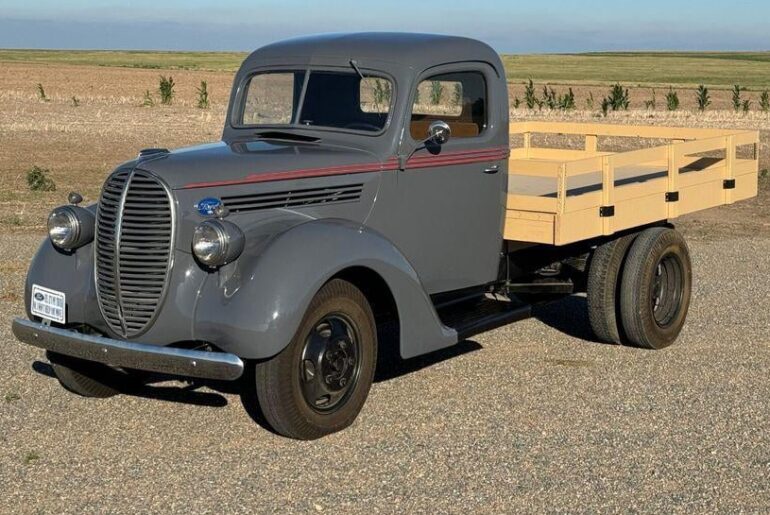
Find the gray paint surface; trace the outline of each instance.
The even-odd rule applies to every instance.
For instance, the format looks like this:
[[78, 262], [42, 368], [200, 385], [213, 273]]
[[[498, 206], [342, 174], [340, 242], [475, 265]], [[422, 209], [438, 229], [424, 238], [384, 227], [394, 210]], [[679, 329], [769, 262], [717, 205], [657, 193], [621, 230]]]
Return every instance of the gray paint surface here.
[[[502, 243], [506, 165], [505, 159], [428, 168], [395, 166], [398, 156], [420, 155], [428, 152], [407, 135], [413, 89], [420, 78], [438, 71], [474, 69], [486, 74], [489, 116], [487, 129], [479, 138], [451, 140], [439, 153], [508, 146], [507, 94], [502, 65], [496, 53], [485, 44], [468, 39], [445, 36], [375, 33], [300, 38], [264, 47], [248, 56], [235, 79], [230, 103], [238, 103], [246, 79], [257, 70], [309, 66], [315, 69], [350, 70], [349, 59], [355, 59], [363, 71], [379, 71], [393, 78], [395, 100], [387, 126], [380, 135], [312, 127], [282, 129], [321, 139], [317, 143], [258, 139], [253, 128], [237, 128], [229, 115], [221, 142], [182, 149], [125, 163], [120, 168], [139, 168], [155, 175], [172, 189], [177, 219], [174, 264], [166, 297], [155, 323], [141, 336], [142, 342], [163, 345], [186, 341], [206, 341], [243, 358], [267, 358], [280, 351], [293, 336], [312, 297], [327, 280], [349, 267], [364, 267], [377, 273], [387, 284], [398, 305], [401, 355], [408, 358], [457, 343], [457, 333], [442, 325], [428, 295], [488, 283], [496, 279]], [[286, 192], [313, 187], [336, 187], [350, 183], [361, 184], [361, 197], [353, 201], [232, 213], [228, 218], [246, 233], [246, 248], [239, 260], [211, 273], [198, 265], [191, 253], [192, 229], [205, 218], [194, 207], [202, 198]], [[100, 315], [95, 294], [92, 244], [65, 256], [46, 241], [32, 264], [27, 281], [27, 305], [32, 282], [63, 291], [68, 295], [68, 322], [88, 324], [113, 337]], [[357, 172], [327, 176], [286, 176], [282, 173], [353, 166]], [[499, 174], [484, 174], [484, 168], [498, 164]]]

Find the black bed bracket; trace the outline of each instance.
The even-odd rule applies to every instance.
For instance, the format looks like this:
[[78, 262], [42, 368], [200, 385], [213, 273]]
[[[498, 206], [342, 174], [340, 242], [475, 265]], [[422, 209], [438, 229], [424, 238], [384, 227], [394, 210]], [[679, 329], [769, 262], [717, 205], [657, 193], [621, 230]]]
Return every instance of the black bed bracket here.
[[666, 192], [665, 195], [665, 201], [668, 202], [678, 202], [679, 200], [679, 192], [677, 191], [673, 191], [671, 192]]
[[735, 189], [736, 187], [736, 180], [734, 179], [725, 179], [723, 182], [723, 189]]
[[609, 206], [600, 206], [599, 211], [600, 217], [613, 217], [615, 214], [615, 208], [614, 204]]

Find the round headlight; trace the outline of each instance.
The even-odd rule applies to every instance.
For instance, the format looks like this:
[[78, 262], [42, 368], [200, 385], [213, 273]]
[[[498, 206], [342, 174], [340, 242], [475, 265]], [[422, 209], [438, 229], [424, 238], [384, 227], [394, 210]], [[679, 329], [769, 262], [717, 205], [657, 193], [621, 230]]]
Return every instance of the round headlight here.
[[75, 213], [70, 206], [63, 206], [53, 210], [48, 219], [48, 228], [49, 236], [53, 244], [60, 248], [68, 250], [74, 248], [75, 244], [78, 242], [81, 230], [81, 225], [79, 220]]
[[192, 250], [198, 261], [209, 267], [215, 267], [224, 265], [233, 261], [240, 255], [244, 246], [244, 236], [241, 230], [233, 223], [223, 220], [206, 220], [196, 227], [193, 235]]

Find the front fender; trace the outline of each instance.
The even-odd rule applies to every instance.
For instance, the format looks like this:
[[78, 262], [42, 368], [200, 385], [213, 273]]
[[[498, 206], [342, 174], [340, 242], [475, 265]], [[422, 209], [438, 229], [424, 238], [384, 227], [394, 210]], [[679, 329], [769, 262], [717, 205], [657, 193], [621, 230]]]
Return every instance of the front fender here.
[[442, 325], [413, 268], [395, 246], [380, 234], [358, 224], [338, 219], [324, 219], [307, 222], [293, 227], [274, 239], [256, 255], [244, 255], [234, 263], [209, 276], [201, 292], [195, 315], [195, 339], [211, 342], [226, 351], [248, 359], [268, 358], [280, 352], [294, 336], [303, 316], [316, 292], [332, 277], [349, 267], [365, 267], [379, 274], [387, 284], [397, 304], [401, 332], [400, 349], [402, 357], [408, 358], [457, 343], [457, 333]]

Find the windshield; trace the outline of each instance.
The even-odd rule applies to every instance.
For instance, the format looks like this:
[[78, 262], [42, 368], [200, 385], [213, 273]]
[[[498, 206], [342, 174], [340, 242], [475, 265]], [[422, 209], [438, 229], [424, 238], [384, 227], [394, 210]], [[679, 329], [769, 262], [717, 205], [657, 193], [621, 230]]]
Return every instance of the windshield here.
[[253, 75], [248, 81], [238, 121], [239, 126], [300, 126], [323, 127], [371, 132], [379, 132], [385, 127], [390, 109], [393, 89], [391, 80], [382, 77], [368, 76], [362, 77], [355, 72], [307, 71], [264, 72]]

